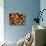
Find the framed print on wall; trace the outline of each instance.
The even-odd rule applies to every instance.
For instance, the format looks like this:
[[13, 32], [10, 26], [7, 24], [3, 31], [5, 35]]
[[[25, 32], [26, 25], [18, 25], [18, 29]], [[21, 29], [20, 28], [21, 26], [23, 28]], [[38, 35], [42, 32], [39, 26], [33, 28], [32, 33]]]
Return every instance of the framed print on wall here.
[[19, 13], [10, 13], [9, 16], [9, 24], [12, 25], [24, 25], [25, 23], [25, 17], [22, 12], [21, 14]]

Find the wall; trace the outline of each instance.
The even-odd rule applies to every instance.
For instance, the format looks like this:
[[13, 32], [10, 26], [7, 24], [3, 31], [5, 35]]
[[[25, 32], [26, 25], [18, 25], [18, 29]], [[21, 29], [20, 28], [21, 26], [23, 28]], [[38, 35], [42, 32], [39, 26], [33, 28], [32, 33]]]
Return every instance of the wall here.
[[[43, 23], [41, 20], [40, 25], [41, 25], [46, 27], [46, 19], [45, 21], [46, 17], [46, 11], [44, 11], [42, 16], [43, 18]], [[40, 3], [40, 7], [41, 11], [44, 9], [46, 9], [46, 0], [41, 0]]]
[[[40, 21], [40, 25], [42, 25], [42, 26], [46, 27], [46, 11], [43, 13], [43, 15], [42, 15], [43, 19], [45, 20], [42, 22], [42, 21]], [[46, 9], [46, 0], [42, 0], [40, 1], [40, 8], [41, 10]], [[45, 41], [46, 41], [46, 40]], [[45, 43], [46, 43], [46, 42]]]
[[[3, 42], [4, 41], [4, 8], [3, 8], [4, 3], [3, 0], [0, 1], [0, 42]], [[1, 43], [0, 43], [1, 44]], [[1, 46], [1, 45], [0, 45]]]
[[[19, 39], [23, 37], [31, 30], [32, 26], [32, 22], [34, 18], [35, 17], [36, 17], [35, 11], [36, 12], [38, 12], [40, 9], [40, 0], [4, 0], [4, 34], [5, 38], [4, 36], [5, 40], [10, 41], [18, 41]], [[12, 12], [22, 12], [26, 14], [26, 25], [20, 26], [10, 26], [8, 22], [8, 17], [10, 12], [11, 13]]]

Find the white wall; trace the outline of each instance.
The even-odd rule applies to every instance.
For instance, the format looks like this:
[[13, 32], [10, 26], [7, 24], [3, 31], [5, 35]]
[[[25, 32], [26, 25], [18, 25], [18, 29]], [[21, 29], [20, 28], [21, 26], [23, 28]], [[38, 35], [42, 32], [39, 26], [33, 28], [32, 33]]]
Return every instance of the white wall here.
[[[46, 0], [40, 0], [40, 7], [41, 11], [44, 9], [46, 9]], [[43, 21], [44, 22], [40, 21], [40, 25], [42, 25], [46, 27], [46, 11], [44, 11], [42, 17], [43, 17]]]
[[4, 40], [4, 10], [3, 6], [4, 4], [3, 0], [0, 0], [0, 42], [3, 42]]
[[[46, 0], [40, 0], [40, 8], [41, 10], [46, 9]], [[43, 23], [41, 20], [40, 25], [41, 25], [46, 27], [46, 11], [45, 11], [42, 16], [44, 20]], [[44, 17], [44, 15], [45, 15], [45, 16]], [[46, 42], [45, 41], [45, 43], [46, 43]]]

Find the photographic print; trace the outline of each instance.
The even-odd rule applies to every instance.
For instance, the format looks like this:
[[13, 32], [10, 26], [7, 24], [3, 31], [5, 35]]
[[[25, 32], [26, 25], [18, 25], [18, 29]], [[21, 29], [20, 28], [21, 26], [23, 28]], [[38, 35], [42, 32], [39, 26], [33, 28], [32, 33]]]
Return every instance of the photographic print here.
[[9, 16], [9, 24], [12, 25], [24, 25], [25, 23], [25, 17], [22, 12], [21, 14], [19, 13], [10, 13]]

